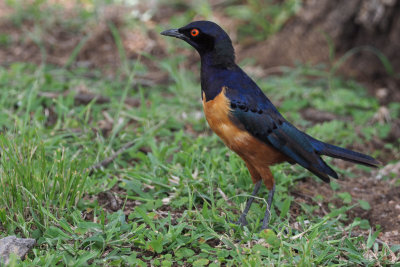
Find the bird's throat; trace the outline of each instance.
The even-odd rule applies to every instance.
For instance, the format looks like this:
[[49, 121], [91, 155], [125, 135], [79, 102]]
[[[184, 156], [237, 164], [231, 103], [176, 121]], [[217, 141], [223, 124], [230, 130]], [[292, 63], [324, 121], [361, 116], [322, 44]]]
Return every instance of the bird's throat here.
[[203, 51], [198, 50], [201, 57], [202, 63], [211, 66], [217, 66], [223, 68], [229, 68], [235, 65], [235, 56], [234, 49], [231, 42], [229, 38], [227, 39], [222, 39], [215, 41], [212, 49]]
[[202, 92], [204, 92], [207, 101], [213, 100], [221, 91], [223, 86], [226, 84], [221, 83], [225, 75], [225, 72], [234, 69], [236, 65], [234, 61], [234, 57], [232, 53], [226, 54], [222, 53], [218, 54], [214, 50], [205, 54], [200, 54], [201, 58], [201, 82]]

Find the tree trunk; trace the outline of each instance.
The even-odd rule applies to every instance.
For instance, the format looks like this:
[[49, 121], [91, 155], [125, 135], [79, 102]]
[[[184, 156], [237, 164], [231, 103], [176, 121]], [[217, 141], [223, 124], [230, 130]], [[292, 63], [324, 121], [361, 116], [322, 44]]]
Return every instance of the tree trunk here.
[[[295, 17], [288, 21], [280, 32], [264, 42], [258, 44], [241, 55], [244, 59], [249, 55], [262, 55], [255, 60], [261, 65], [268, 68], [276, 66], [289, 65], [299, 62], [315, 64], [320, 63], [325, 63], [334, 68], [338, 67], [340, 72], [365, 82], [372, 88], [376, 89], [384, 87], [389, 89], [391, 101], [400, 101], [400, 0], [304, 0], [302, 8]], [[387, 65], [386, 59], [391, 62]]]

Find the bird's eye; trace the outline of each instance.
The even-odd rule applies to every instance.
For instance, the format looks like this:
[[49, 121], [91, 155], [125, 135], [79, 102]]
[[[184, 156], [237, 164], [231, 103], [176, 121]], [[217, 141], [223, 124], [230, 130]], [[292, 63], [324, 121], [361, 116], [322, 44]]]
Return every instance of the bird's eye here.
[[197, 29], [192, 29], [190, 32], [191, 36], [195, 37], [199, 35], [199, 30]]

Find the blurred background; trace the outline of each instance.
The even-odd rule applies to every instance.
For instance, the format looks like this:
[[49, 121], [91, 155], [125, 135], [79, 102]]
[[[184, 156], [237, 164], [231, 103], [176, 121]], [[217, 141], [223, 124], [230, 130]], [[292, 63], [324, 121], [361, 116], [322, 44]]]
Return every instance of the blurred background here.
[[[200, 99], [199, 56], [186, 43], [159, 35], [162, 30], [181, 27], [194, 20], [212, 20], [226, 30], [231, 37], [236, 51], [237, 62], [258, 84], [289, 121], [319, 139], [369, 154], [384, 162], [381, 170], [372, 170], [335, 160], [328, 160], [340, 174], [341, 180], [326, 184], [318, 182], [302, 169], [285, 165], [274, 167], [278, 183], [272, 224], [290, 226], [293, 231], [302, 231], [299, 222], [310, 221], [312, 226], [328, 225], [316, 236], [307, 236], [307, 241], [279, 236], [300, 250], [305, 246], [311, 249], [290, 258], [292, 264], [301, 264], [298, 259], [321, 248], [321, 255], [348, 255], [354, 246], [371, 249], [377, 237], [388, 244], [399, 244], [400, 174], [400, 0], [212, 0], [206, 1], [148, 0], [0, 0], [0, 147], [10, 153], [0, 159], [0, 234], [16, 234], [35, 238], [50, 254], [38, 249], [32, 257], [37, 265], [50, 262], [79, 265], [89, 259], [96, 264], [137, 264], [136, 258], [124, 258], [134, 252], [146, 263], [153, 264], [153, 256], [160, 252], [160, 260], [170, 261], [162, 255], [179, 254], [174, 248], [182, 246], [200, 260], [205, 257], [198, 253], [206, 240], [212, 248], [225, 249], [227, 261], [235, 266], [245, 257], [259, 257], [254, 246], [234, 256], [219, 236], [231, 229], [225, 217], [233, 217], [251, 189], [247, 171], [242, 161], [228, 150], [209, 129], [204, 118]], [[98, 239], [87, 240], [85, 222], [114, 222], [118, 225], [124, 217], [133, 230], [105, 230], [101, 234], [89, 232]], [[355, 253], [353, 264], [376, 264], [375, 257], [392, 263], [396, 257], [380, 244], [378, 256], [370, 257]], [[128, 149], [98, 171], [89, 175], [87, 169], [118, 151], [122, 146]], [[361, 238], [342, 243], [343, 231], [343, 227]], [[263, 212], [262, 202], [249, 216], [253, 224]], [[188, 240], [180, 234], [183, 228], [201, 241]], [[173, 240], [166, 226], [179, 227]], [[333, 260], [321, 256], [322, 260], [309, 262], [324, 265]], [[212, 203], [213, 210], [204, 212], [203, 203]], [[238, 239], [235, 232], [228, 238], [232, 244]], [[337, 243], [324, 242], [336, 237]], [[154, 223], [146, 214], [158, 219]], [[65, 237], [64, 232], [77, 234]], [[337, 264], [349, 263], [338, 259]], [[371, 230], [377, 233], [372, 240]], [[248, 231], [246, 237], [253, 242]], [[168, 221], [169, 213], [174, 223]]]
[[193, 20], [205, 19], [212, 20], [222, 25], [229, 33], [233, 40], [240, 60], [251, 59], [254, 66], [265, 69], [280, 66], [292, 66], [299, 63], [312, 65], [323, 64], [333, 72], [338, 72], [357, 79], [371, 89], [383, 89], [377, 93], [382, 101], [392, 100], [399, 101], [398, 87], [400, 62], [398, 49], [400, 45], [399, 28], [399, 0], [337, 1], [264, 0], [190, 1], [154, 1], [117, 0], [113, 1], [89, 0], [84, 1], [38, 0], [34, 1], [4, 0], [0, 2], [1, 29], [0, 42], [0, 58], [3, 64], [18, 61], [29, 61], [37, 64], [45, 62], [62, 66], [69, 65], [82, 65], [106, 69], [121, 64], [114, 32], [119, 31], [121, 45], [128, 60], [133, 60], [140, 55], [148, 54], [156, 57], [166, 56], [165, 43], [158, 34], [158, 30], [171, 26], [177, 27]]

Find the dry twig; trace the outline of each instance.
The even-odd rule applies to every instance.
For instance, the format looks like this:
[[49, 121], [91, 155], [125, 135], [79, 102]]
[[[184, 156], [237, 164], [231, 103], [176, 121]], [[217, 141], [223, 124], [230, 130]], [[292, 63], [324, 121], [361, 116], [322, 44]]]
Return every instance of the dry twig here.
[[134, 145], [136, 143], [133, 141], [127, 143], [118, 150], [113, 154], [102, 161], [96, 164], [89, 168], [89, 175], [92, 175], [94, 171], [95, 171], [103, 167], [105, 167], [107, 166], [116, 159], [119, 155], [123, 153], [128, 149]]

